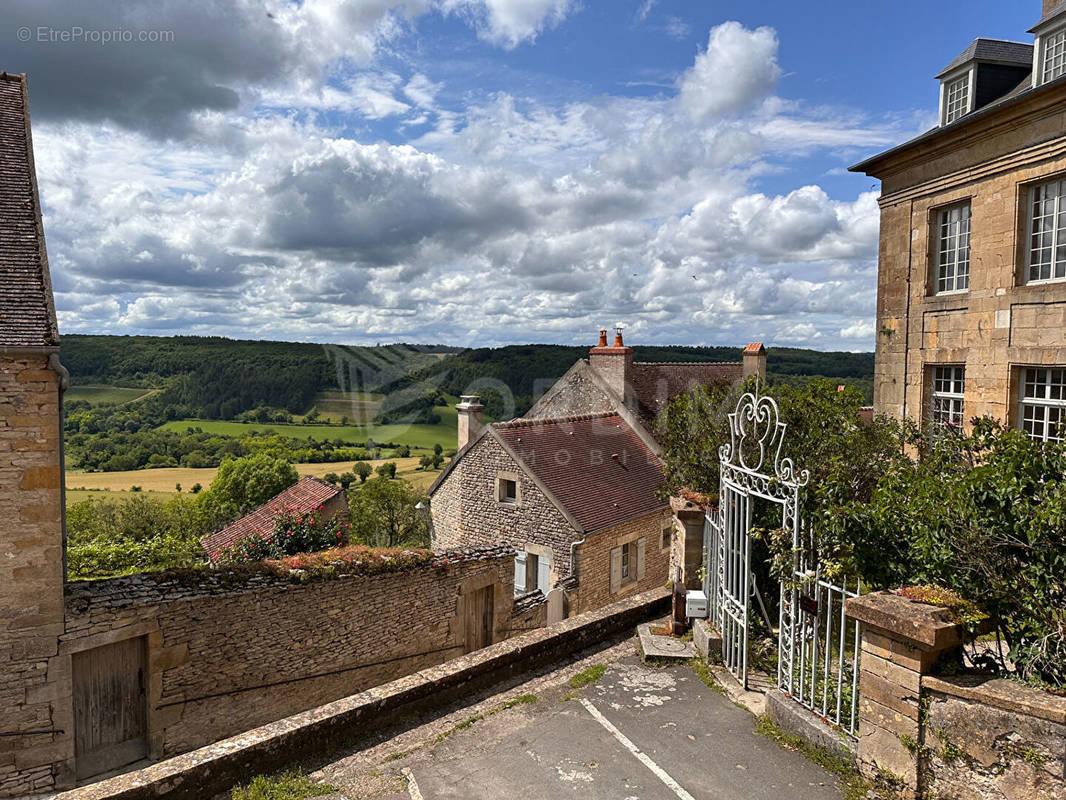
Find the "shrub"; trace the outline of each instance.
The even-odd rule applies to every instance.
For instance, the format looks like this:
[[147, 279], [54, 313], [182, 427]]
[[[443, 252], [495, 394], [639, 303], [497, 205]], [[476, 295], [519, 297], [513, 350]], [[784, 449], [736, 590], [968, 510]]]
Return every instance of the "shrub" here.
[[265, 536], [250, 535], [238, 541], [231, 547], [213, 555], [225, 563], [237, 563], [281, 558], [299, 553], [306, 553], [339, 547], [347, 544], [347, 533], [351, 526], [341, 522], [334, 515], [324, 520], [320, 516], [324, 506], [306, 509], [295, 505], [284, 508], [276, 507], [272, 533]]

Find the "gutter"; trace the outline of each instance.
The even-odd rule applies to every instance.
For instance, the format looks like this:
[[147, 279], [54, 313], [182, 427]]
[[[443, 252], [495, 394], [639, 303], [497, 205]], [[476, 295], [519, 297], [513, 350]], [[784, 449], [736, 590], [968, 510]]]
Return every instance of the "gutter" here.
[[570, 546], [570, 578], [577, 579], [576, 556], [576, 548], [586, 542], [589, 532], [585, 530], [580, 540], [572, 542]]
[[62, 561], [63, 581], [66, 582], [67, 572], [67, 522], [66, 499], [65, 464], [65, 431], [64, 396], [69, 387], [69, 371], [60, 363], [58, 349], [49, 353], [48, 360], [48, 365], [57, 373], [59, 432], [60, 487], [62, 550]]

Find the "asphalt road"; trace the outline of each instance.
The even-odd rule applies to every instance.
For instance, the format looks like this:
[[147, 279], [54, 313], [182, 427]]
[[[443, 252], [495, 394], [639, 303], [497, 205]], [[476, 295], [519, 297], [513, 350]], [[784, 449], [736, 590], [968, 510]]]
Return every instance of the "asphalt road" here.
[[[628, 642], [558, 672], [545, 675], [472, 707], [467, 717], [460, 711], [422, 731], [412, 730], [402, 738], [331, 764], [317, 774], [340, 787], [349, 800], [374, 797], [392, 800], [496, 800], [514, 797], [523, 800], [558, 800], [571, 797], [610, 800], [821, 800], [840, 797], [834, 777], [799, 754], [784, 749], [754, 731], [754, 717], [708, 687], [685, 664], [667, 667], [643, 665]], [[600, 681], [575, 692], [567, 684], [568, 677], [589, 663], [609, 663]], [[500, 709], [508, 699], [535, 693], [537, 700]]]

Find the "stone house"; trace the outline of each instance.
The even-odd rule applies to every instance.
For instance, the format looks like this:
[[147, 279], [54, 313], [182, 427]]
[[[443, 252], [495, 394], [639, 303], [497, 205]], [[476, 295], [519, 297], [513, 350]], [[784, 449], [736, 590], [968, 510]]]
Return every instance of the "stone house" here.
[[675, 517], [660, 493], [664, 479], [660, 446], [654, 435], [654, 420], [671, 398], [697, 385], [737, 381], [751, 374], [765, 375], [765, 348], [756, 342], [746, 347], [741, 363], [636, 363], [619, 330], [611, 347], [602, 329], [599, 342], [542, 396], [523, 419], [482, 426], [481, 403], [469, 395], [459, 404], [459, 452], [430, 489], [434, 547], [454, 547], [504, 542], [516, 547], [516, 592], [539, 590], [546, 595], [557, 586], [565, 591], [569, 613], [578, 613], [601, 606], [622, 595], [662, 585], [667, 579], [693, 581], [701, 560], [703, 527], [702, 512]]
[[348, 510], [346, 494], [343, 489], [315, 476], [304, 476], [298, 482], [238, 519], [215, 532], [203, 537], [200, 542], [210, 559], [215, 560], [223, 550], [250, 536], [267, 536], [274, 531], [274, 520], [279, 511], [291, 507], [306, 510], [322, 508], [319, 514], [320, 521], [336, 517], [347, 519]]
[[882, 180], [875, 381], [875, 411], [928, 424], [965, 425], [976, 416], [992, 416], [1040, 440], [1057, 439], [1066, 401], [1066, 1], [1045, 0], [1030, 43], [978, 38], [940, 73], [940, 125], [914, 139], [851, 168]]
[[40, 793], [54, 786], [64, 767], [56, 763], [63, 733], [70, 730], [73, 722], [56, 701], [62, 666], [57, 662], [58, 638], [64, 629], [64, 551], [61, 401], [68, 377], [59, 360], [59, 341], [34, 166], [25, 75], [0, 74], [0, 520], [0, 681], [0, 795]]

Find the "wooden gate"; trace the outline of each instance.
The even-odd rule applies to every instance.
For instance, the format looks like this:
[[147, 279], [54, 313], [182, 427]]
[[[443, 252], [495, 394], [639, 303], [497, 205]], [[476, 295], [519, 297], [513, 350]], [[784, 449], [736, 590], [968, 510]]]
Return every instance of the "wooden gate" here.
[[130, 764], [147, 756], [146, 681], [146, 640], [140, 637], [73, 654], [72, 662], [75, 727], [76, 772], [79, 779], [92, 776]]
[[494, 621], [494, 587], [490, 585], [466, 595], [466, 652], [471, 652], [493, 643]]

